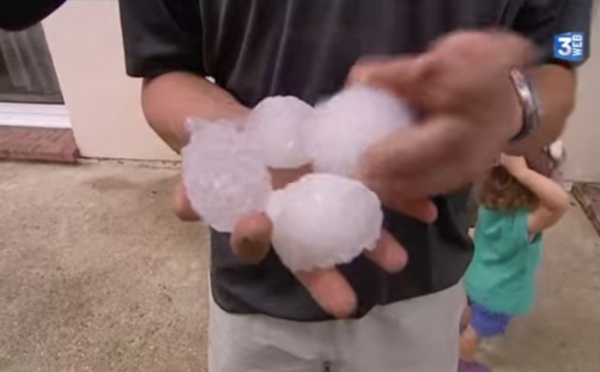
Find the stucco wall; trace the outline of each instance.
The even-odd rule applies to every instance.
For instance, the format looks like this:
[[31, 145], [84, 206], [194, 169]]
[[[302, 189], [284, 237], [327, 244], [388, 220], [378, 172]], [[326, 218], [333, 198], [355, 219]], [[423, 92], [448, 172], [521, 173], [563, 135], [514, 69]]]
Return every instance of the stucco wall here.
[[143, 117], [139, 102], [140, 80], [128, 78], [125, 73], [123, 50], [117, 0], [70, 0], [58, 11], [44, 22], [44, 27], [77, 142], [84, 157], [96, 157], [140, 159], [176, 159], [174, 155], [155, 135], [148, 127]]
[[591, 58], [580, 70], [578, 76], [578, 98], [576, 110], [572, 116], [565, 134], [565, 142], [568, 155], [568, 163], [566, 169], [566, 177], [572, 180], [600, 182], [600, 12], [595, 11], [593, 24], [591, 46]]

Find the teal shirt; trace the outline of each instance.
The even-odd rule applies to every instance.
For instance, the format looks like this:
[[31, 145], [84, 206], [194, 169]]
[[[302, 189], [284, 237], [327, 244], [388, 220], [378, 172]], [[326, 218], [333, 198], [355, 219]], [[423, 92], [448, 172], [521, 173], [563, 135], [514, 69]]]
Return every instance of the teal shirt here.
[[473, 259], [467, 271], [465, 279], [466, 291], [472, 301], [493, 311], [513, 315], [517, 315], [527, 313], [532, 309], [535, 295], [535, 278], [541, 259], [542, 234], [538, 234], [533, 239], [529, 239], [528, 228], [528, 220], [529, 210], [493, 210], [481, 206], [479, 210], [475, 236], [475, 251]]

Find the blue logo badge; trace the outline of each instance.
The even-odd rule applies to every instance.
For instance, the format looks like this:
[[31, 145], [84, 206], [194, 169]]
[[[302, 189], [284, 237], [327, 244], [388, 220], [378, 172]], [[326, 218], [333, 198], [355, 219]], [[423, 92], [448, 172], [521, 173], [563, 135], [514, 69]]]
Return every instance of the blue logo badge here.
[[574, 62], [579, 62], [583, 61], [585, 52], [585, 37], [583, 33], [577, 32], [570, 32], [557, 35], [554, 36], [554, 57], [557, 59]]

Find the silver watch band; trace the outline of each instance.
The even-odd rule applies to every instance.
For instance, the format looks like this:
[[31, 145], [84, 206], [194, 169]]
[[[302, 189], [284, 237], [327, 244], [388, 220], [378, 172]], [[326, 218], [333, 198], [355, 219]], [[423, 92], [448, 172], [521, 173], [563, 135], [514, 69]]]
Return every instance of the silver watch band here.
[[538, 99], [534, 89], [525, 75], [520, 69], [515, 68], [510, 71], [510, 78], [518, 96], [523, 110], [523, 123], [521, 129], [509, 142], [517, 142], [525, 138], [539, 127], [540, 123], [540, 109]]

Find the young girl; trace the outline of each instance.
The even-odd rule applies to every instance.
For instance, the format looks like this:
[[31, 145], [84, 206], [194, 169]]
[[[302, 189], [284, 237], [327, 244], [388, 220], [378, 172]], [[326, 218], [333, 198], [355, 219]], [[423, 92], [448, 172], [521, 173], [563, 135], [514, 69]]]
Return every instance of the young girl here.
[[542, 232], [557, 223], [569, 206], [569, 197], [560, 185], [549, 178], [529, 168], [525, 158], [502, 155], [500, 165], [494, 167], [481, 186], [480, 203], [475, 235], [475, 252], [473, 260], [466, 274], [465, 283], [470, 303], [470, 320], [461, 335], [461, 360], [459, 368], [460, 372], [490, 371], [487, 367], [475, 361], [475, 357], [482, 339], [503, 335], [512, 317], [530, 312], [534, 301], [535, 275], [541, 259]]

